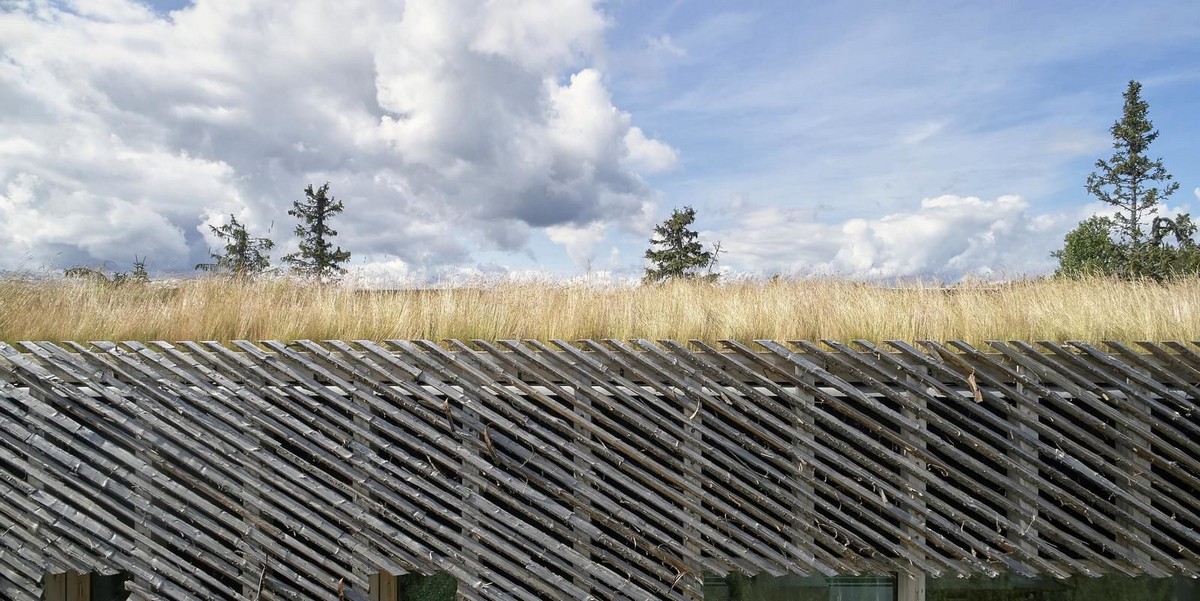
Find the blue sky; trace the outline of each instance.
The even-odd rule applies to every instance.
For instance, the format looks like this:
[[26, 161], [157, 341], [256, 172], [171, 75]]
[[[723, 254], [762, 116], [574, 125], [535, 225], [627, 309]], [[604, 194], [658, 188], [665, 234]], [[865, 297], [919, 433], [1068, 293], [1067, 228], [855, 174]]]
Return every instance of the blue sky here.
[[1165, 211], [1194, 211], [1200, 204], [1200, 169], [1195, 142], [1200, 132], [1200, 4], [1193, 2], [759, 2], [534, 0], [517, 2], [359, 0], [295, 5], [257, 0], [25, 2], [0, 7], [0, 217], [0, 269], [59, 268], [76, 264], [127, 266], [136, 253], [160, 271], [182, 273], [208, 255], [208, 228], [234, 214], [256, 232], [274, 237], [281, 255], [295, 245], [285, 211], [306, 185], [326, 181], [348, 207], [338, 227], [360, 281], [381, 285], [477, 276], [637, 278], [651, 228], [677, 206], [695, 206], [703, 240], [722, 243], [722, 268], [731, 274], [836, 275], [853, 278], [1013, 277], [1046, 273], [1066, 231], [1099, 208], [1082, 188], [1095, 160], [1112, 152], [1108, 129], [1120, 115], [1122, 93], [1130, 79], [1140, 80], [1160, 137], [1152, 149], [1182, 186]]

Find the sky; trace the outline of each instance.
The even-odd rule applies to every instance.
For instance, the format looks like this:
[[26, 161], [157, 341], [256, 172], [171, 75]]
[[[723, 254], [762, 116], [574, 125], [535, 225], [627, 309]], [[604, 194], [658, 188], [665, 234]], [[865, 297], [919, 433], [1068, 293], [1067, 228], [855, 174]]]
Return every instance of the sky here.
[[361, 0], [286, 2], [265, 0], [0, 0], [0, 271], [51, 271], [82, 265], [120, 271], [144, 256], [154, 274], [187, 274], [220, 245], [210, 230], [234, 216], [254, 234], [276, 241], [275, 261], [298, 246], [287, 211], [309, 185], [327, 183], [346, 210], [334, 220], [338, 245], [352, 253], [350, 278], [367, 286], [391, 286], [461, 280], [640, 276], [653, 227], [678, 207], [695, 207], [701, 240], [721, 246], [720, 269], [728, 276], [832, 276], [856, 279], [1009, 279], [1050, 273], [1065, 233], [1089, 215], [1105, 211], [1083, 188], [1096, 160], [1112, 155], [1110, 128], [1119, 116], [1127, 83], [1138, 79], [1160, 137], [1149, 149], [1181, 185], [1162, 210], [1169, 214], [1200, 208], [1200, 3], [1193, 0], [1141, 2], [796, 1], [634, 0]]

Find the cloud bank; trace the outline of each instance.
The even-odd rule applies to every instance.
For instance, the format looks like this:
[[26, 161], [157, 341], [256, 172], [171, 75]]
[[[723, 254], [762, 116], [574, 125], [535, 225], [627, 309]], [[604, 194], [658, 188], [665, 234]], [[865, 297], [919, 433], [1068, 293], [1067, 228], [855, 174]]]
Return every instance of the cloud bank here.
[[473, 262], [477, 252], [522, 250], [538, 228], [557, 228], [576, 261], [587, 261], [597, 232], [646, 228], [656, 198], [644, 177], [676, 167], [676, 149], [647, 135], [615, 104], [595, 63], [607, 23], [592, 0], [477, 1], [471, 0], [370, 0], [292, 4], [260, 0], [205, 0], [163, 16], [132, 0], [49, 2], [30, 0], [0, 13], [0, 269], [14, 269], [24, 260], [58, 267], [109, 262], [125, 266], [137, 253], [161, 270], [186, 270], [208, 256], [208, 225], [223, 222], [231, 212], [257, 235], [271, 235], [284, 253], [294, 249], [287, 209], [307, 184], [328, 182], [347, 208], [336, 224], [344, 248], [402, 273], [421, 273]]
[[860, 279], [931, 277], [954, 281], [966, 276], [1001, 278], [1028, 272], [1051, 271], [1055, 264], [1049, 253], [1062, 245], [1063, 235], [1079, 221], [1081, 214], [1032, 214], [1026, 201], [1016, 196], [1003, 196], [993, 200], [948, 195], [923, 200], [916, 211], [890, 214], [878, 219], [854, 219], [834, 224], [813, 222], [811, 212], [791, 211], [770, 207], [749, 210], [726, 229], [704, 232], [708, 240], [722, 240], [723, 262], [741, 265], [758, 275], [830, 275]]
[[[1120, 84], [1058, 86], [1060, 70], [1090, 65], [1113, 44], [1093, 35], [1048, 36], [1023, 28], [1026, 13], [1004, 9], [999, 28], [988, 9], [850, 11], [836, 4], [817, 10], [767, 12], [710, 4], [604, 3], [592, 0], [349, 0], [341, 3], [199, 0], [171, 13], [156, 12], [139, 0], [15, 0], [0, 8], [0, 269], [104, 264], [126, 270], [135, 256], [148, 256], [153, 270], [187, 272], [217, 245], [208, 228], [234, 215], [256, 235], [274, 238], [277, 256], [296, 250], [288, 209], [307, 185], [328, 182], [347, 210], [334, 224], [362, 282], [410, 282], [503, 274], [603, 272], [636, 279], [652, 226], [675, 205], [694, 204], [707, 240], [723, 240], [722, 264], [732, 272], [841, 275], [860, 278], [993, 276], [1048, 272], [1065, 233], [1084, 217], [1077, 165], [1105, 151]], [[1125, 25], [1129, 19], [1073, 7], [1039, 26], [1097, 18], [1087, 32]], [[1153, 43], [1156, 53], [1183, 47], [1195, 32], [1173, 26]], [[1160, 84], [1153, 100], [1157, 112], [1171, 86]], [[964, 49], [962, 34], [980, 42]]]

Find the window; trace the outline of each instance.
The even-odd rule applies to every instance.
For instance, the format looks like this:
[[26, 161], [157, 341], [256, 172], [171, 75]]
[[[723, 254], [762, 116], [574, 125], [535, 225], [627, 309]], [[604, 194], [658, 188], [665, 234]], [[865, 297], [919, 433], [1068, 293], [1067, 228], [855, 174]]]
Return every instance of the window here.
[[79, 572], [71, 570], [65, 572], [45, 574], [43, 578], [43, 600], [48, 601], [66, 601], [78, 599], [89, 599], [93, 601], [124, 601], [130, 595], [123, 584], [131, 577], [128, 573], [121, 572], [106, 575], [93, 572]]
[[813, 576], [771, 576], [764, 574], [749, 576], [738, 573], [731, 573], [727, 576], [705, 575], [705, 601], [893, 601], [895, 597], [895, 577], [890, 575], [882, 576], [837, 576], [833, 577]]

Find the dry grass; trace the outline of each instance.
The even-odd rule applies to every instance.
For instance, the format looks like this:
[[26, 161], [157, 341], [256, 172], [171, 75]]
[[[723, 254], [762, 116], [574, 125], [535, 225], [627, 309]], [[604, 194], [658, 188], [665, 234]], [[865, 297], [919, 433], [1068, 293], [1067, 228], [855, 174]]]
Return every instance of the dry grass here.
[[1200, 280], [1166, 285], [1098, 280], [1078, 282], [1043, 280], [996, 285], [970, 284], [946, 288], [931, 285], [879, 286], [832, 280], [738, 283], [721, 285], [685, 284], [635, 288], [602, 288], [548, 284], [500, 285], [440, 290], [369, 292], [334, 286], [314, 286], [285, 281], [263, 281], [244, 284], [221, 279], [199, 279], [170, 284], [112, 286], [78, 281], [30, 281], [14, 279], [0, 281], [0, 340], [60, 340], [403, 339], [609, 338], [752, 339], [963, 339], [976, 344], [989, 339], [1188, 340], [1200, 332]]

